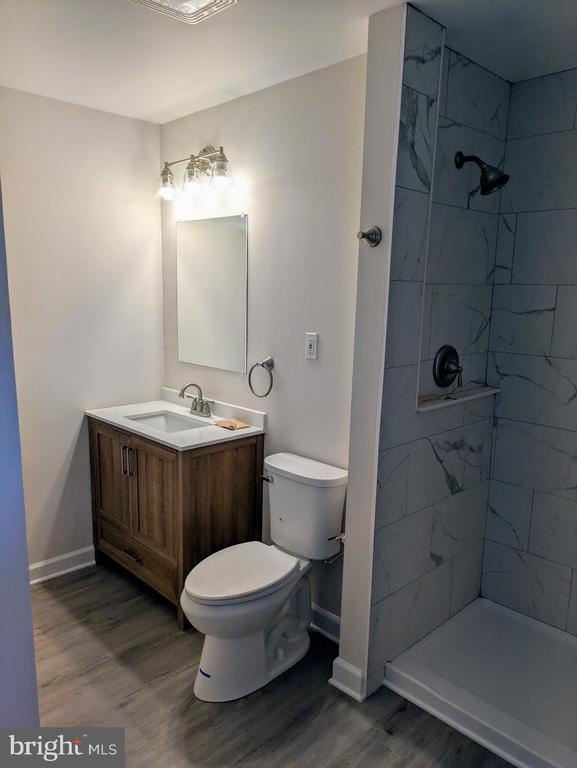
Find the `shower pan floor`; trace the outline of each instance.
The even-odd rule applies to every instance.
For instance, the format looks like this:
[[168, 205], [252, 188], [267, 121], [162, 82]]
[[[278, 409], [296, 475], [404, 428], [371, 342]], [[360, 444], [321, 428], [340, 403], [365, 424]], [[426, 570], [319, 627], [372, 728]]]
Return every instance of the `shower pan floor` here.
[[575, 768], [577, 764], [577, 637], [483, 599], [478, 599], [385, 667], [385, 685], [472, 738], [520, 768]]

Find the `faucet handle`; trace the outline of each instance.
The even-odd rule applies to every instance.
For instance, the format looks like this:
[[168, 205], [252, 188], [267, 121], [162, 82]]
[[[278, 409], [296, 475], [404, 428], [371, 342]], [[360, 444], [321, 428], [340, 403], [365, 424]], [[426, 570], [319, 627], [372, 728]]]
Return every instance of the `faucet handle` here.
[[210, 417], [211, 417], [211, 410], [210, 405], [214, 405], [214, 401], [210, 401], [206, 399], [202, 401], [202, 412], [203, 416]]

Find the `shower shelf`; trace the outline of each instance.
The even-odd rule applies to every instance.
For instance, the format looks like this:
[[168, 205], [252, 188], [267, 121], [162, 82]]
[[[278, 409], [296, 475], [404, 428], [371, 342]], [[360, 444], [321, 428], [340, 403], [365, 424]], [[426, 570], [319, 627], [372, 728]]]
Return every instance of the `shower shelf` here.
[[416, 412], [426, 412], [459, 404], [469, 401], [495, 396], [500, 392], [499, 388], [486, 386], [478, 388], [466, 390], [456, 393], [444, 396], [440, 394], [437, 399], [423, 398], [418, 398]]

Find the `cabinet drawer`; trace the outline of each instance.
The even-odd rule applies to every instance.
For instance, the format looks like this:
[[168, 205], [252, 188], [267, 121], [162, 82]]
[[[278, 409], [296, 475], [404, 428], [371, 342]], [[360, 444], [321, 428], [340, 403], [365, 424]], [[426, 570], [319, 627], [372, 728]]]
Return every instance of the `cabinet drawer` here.
[[178, 603], [177, 584], [177, 566], [175, 561], [162, 557], [117, 528], [99, 519], [98, 526], [98, 547], [100, 551], [114, 559], [174, 603]]

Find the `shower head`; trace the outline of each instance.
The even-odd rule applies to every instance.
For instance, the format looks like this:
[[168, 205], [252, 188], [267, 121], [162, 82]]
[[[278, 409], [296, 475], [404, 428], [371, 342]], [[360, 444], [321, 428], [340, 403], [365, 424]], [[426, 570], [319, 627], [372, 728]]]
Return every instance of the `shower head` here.
[[488, 195], [501, 189], [509, 180], [510, 176], [498, 168], [490, 165], [486, 163], [477, 156], [473, 155], [466, 156], [459, 150], [455, 155], [455, 165], [459, 170], [468, 162], [473, 162], [478, 165], [481, 170], [480, 185], [481, 195]]

